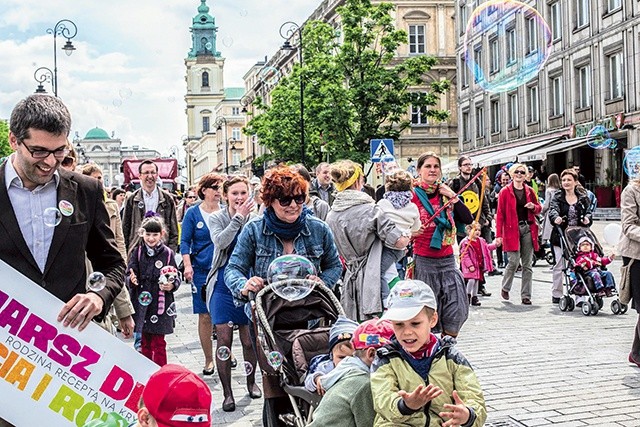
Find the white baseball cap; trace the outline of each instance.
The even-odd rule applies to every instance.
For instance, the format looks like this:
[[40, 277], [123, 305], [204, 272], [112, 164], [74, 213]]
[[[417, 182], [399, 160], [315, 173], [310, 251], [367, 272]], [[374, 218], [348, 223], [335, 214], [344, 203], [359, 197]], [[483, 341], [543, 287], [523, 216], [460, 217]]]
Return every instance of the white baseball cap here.
[[418, 280], [406, 280], [397, 282], [390, 292], [387, 302], [388, 310], [382, 315], [381, 320], [404, 321], [414, 318], [425, 306], [437, 311], [437, 302], [433, 291], [430, 286], [423, 282]]

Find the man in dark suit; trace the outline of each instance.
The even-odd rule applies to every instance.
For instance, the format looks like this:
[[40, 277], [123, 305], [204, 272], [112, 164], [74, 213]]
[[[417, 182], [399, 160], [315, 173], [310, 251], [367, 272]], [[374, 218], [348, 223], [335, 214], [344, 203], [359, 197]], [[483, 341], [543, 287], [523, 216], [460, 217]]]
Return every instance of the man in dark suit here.
[[[101, 320], [122, 288], [125, 264], [117, 249], [104, 203], [102, 188], [97, 180], [58, 168], [68, 152], [67, 139], [71, 124], [70, 115], [65, 105], [57, 98], [46, 95], [34, 94], [19, 102], [13, 110], [10, 120], [9, 142], [14, 152], [0, 167], [0, 259], [14, 268], [65, 303], [57, 318], [66, 327], [77, 327], [81, 332], [92, 319]], [[102, 289], [86, 290], [85, 255], [91, 261], [94, 271], [103, 273], [106, 278], [106, 286]]]

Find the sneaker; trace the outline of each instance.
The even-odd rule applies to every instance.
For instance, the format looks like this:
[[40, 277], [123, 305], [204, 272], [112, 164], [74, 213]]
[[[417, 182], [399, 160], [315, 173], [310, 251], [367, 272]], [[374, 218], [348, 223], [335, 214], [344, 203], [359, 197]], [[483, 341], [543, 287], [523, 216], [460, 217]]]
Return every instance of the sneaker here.
[[481, 306], [481, 302], [479, 300], [477, 296], [473, 296], [472, 298], [471, 296], [471, 305], [474, 306]]
[[481, 286], [478, 291], [478, 294], [482, 296], [488, 297], [492, 295], [492, 293], [488, 292], [485, 287], [486, 286]]
[[503, 274], [503, 272], [499, 270], [495, 269], [497, 270], [493, 270], [487, 274], [489, 275], [487, 276], [502, 276]]
[[532, 303], [530, 299], [528, 298], [523, 298], [521, 302], [522, 302], [523, 305], [531, 305]]

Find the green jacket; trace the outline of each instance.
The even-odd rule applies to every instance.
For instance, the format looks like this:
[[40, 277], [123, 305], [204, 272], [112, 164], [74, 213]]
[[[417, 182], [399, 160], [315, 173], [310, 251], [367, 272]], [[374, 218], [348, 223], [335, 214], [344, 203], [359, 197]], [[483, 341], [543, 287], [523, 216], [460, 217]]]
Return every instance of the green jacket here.
[[[439, 418], [439, 413], [445, 411], [444, 405], [453, 403], [452, 392], [456, 390], [460, 398], [475, 414], [475, 420], [468, 426], [479, 427], [483, 425], [487, 417], [483, 393], [475, 373], [466, 359], [453, 345], [453, 338], [441, 339], [430, 369], [427, 382], [424, 381], [402, 357], [398, 343], [394, 340], [392, 344], [381, 348], [378, 352], [379, 361], [377, 369], [371, 376], [371, 385], [376, 415], [374, 426], [379, 427], [409, 426], [430, 427], [441, 426], [445, 419]], [[399, 389], [409, 392], [424, 384], [434, 384], [443, 390], [442, 394], [425, 406], [424, 411], [419, 411], [411, 415], [403, 415], [397, 406], [401, 399], [398, 393]]]
[[314, 414], [313, 421], [308, 427], [372, 427], [374, 420], [374, 415], [370, 378], [368, 373], [354, 369], [345, 374], [335, 385], [328, 390]]

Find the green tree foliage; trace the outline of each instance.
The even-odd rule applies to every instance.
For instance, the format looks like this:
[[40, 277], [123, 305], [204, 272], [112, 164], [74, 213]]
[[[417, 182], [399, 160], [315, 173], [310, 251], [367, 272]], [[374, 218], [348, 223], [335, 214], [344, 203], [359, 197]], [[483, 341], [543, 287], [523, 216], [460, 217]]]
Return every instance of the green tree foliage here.
[[[408, 40], [405, 31], [396, 29], [391, 15], [394, 5], [386, 3], [372, 5], [370, 0], [346, 0], [345, 5], [338, 8], [342, 26], [339, 34], [331, 25], [318, 21], [310, 21], [303, 27], [303, 65], [296, 64], [289, 75], [281, 79], [270, 94], [271, 99], [268, 105], [261, 98], [253, 102], [258, 112], [245, 129], [246, 134], [257, 134], [259, 141], [271, 151], [270, 158], [299, 162], [301, 158], [300, 129], [300, 83], [304, 83], [304, 116], [307, 165], [311, 165], [324, 159], [320, 148], [324, 145], [332, 159], [347, 158], [363, 162], [369, 158], [369, 138], [397, 138], [409, 125], [408, 115], [410, 106], [427, 107], [427, 116], [437, 121], [448, 120], [448, 112], [429, 108], [437, 104], [439, 98], [449, 87], [447, 80], [428, 81], [426, 74], [436, 63], [435, 58], [424, 55], [398, 59], [397, 49]], [[416, 91], [428, 85], [429, 91]]]
[[8, 122], [4, 120], [0, 120], [0, 158], [7, 156], [13, 152], [9, 144], [9, 129]]

